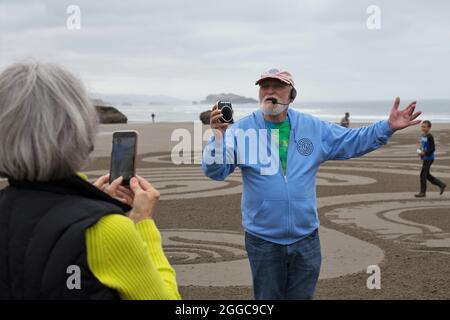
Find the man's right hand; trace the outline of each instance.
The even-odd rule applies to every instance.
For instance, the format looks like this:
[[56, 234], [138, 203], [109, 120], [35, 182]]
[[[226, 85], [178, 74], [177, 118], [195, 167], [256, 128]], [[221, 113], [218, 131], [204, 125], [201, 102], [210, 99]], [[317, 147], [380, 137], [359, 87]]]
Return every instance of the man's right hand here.
[[223, 116], [221, 112], [218, 108], [217, 102], [213, 107], [212, 110], [210, 117], [210, 125], [211, 129], [213, 129], [216, 139], [222, 139], [226, 130], [227, 130], [229, 124], [220, 122], [220, 118]]

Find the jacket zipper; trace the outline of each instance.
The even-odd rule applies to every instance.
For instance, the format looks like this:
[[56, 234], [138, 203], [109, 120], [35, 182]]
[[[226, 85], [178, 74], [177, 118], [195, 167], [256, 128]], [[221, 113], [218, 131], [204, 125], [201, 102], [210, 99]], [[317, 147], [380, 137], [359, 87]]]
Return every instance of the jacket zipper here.
[[[288, 228], [287, 233], [289, 238], [291, 236], [292, 222], [291, 212], [290, 199], [288, 181], [288, 172], [289, 160], [288, 162], [289, 157], [290, 149], [293, 149], [289, 147], [291, 145], [293, 137], [295, 140], [295, 133], [294, 128], [292, 128], [290, 133], [289, 134], [289, 139], [287, 152], [286, 157], [286, 171], [284, 174], [284, 178], [287, 197], [288, 207]], [[283, 173], [282, 168], [281, 166], [281, 173]]]
[[[290, 150], [289, 146], [291, 143], [292, 137], [296, 138], [295, 137], [295, 133], [294, 128], [291, 127], [291, 129], [286, 157], [286, 171], [287, 172], [283, 173], [282, 162], [281, 164], [281, 159], [279, 159], [280, 164], [279, 173], [282, 177], [284, 181], [286, 194], [287, 194], [288, 209], [288, 213], [287, 217], [288, 221], [287, 232], [287, 236], [290, 237], [291, 235], [291, 215], [289, 194], [288, 185], [288, 164], [289, 150]], [[266, 126], [265, 126], [269, 136], [268, 138], [271, 142], [271, 131], [266, 124]]]

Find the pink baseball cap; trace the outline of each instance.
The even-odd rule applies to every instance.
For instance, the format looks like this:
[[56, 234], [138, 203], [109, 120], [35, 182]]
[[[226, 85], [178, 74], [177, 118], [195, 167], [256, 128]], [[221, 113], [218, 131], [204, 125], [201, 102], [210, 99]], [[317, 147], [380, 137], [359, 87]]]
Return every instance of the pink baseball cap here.
[[296, 96], [297, 92], [292, 74], [287, 71], [274, 68], [273, 68], [261, 74], [260, 79], [258, 79], [255, 83], [255, 85], [259, 85], [264, 79], [272, 78], [273, 79], [277, 79], [283, 82], [292, 86], [293, 90], [292, 96], [292, 100], [294, 100]]
[[292, 74], [287, 71], [281, 70], [274, 68], [262, 73], [260, 79], [255, 82], [255, 85], [257, 85], [263, 80], [269, 78], [277, 79], [292, 86], [292, 87], [296, 87], [295, 86]]

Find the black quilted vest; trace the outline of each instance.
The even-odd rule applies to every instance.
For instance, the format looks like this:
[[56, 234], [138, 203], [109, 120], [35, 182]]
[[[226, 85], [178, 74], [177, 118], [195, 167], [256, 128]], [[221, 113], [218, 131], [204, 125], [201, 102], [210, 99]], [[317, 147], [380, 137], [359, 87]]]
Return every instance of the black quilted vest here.
[[[75, 174], [68, 179], [46, 182], [33, 182], [8, 180], [10, 185], [0, 191], [0, 299], [119, 299], [118, 293], [100, 283], [91, 272], [87, 262], [85, 233], [87, 228], [93, 225], [102, 217], [111, 213], [124, 213], [130, 210], [130, 207], [111, 197]], [[73, 265], [78, 266], [81, 271], [81, 288], [69, 289], [67, 283], [69, 277], [74, 274], [67, 268]]]

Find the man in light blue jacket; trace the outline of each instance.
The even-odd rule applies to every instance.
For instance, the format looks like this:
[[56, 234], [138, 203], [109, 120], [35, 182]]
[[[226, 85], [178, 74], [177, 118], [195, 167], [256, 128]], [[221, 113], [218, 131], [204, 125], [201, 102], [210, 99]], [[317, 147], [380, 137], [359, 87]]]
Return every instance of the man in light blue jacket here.
[[321, 164], [328, 160], [343, 160], [361, 156], [386, 144], [394, 131], [420, 123], [419, 112], [414, 113], [416, 103], [412, 102], [406, 109], [399, 110], [400, 98], [396, 99], [388, 120], [380, 121], [370, 126], [354, 129], [346, 128], [288, 108], [297, 95], [292, 74], [272, 68], [258, 80], [261, 109], [238, 121], [228, 128], [217, 105], [213, 107], [210, 120], [214, 135], [208, 142], [204, 151], [202, 166], [205, 175], [215, 180], [223, 180], [239, 166], [242, 172], [243, 188], [241, 207], [245, 232], [245, 243], [252, 272], [254, 294], [256, 299], [312, 299], [320, 272], [321, 255], [318, 231], [319, 223], [316, 204], [316, 174]]

